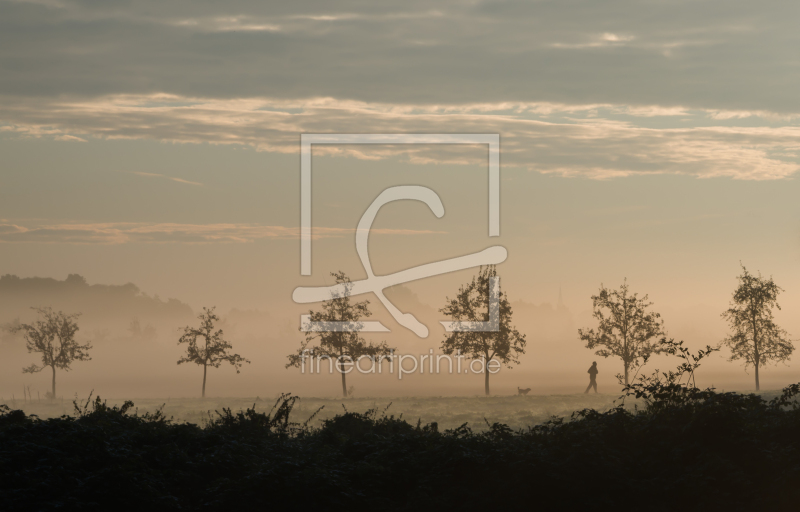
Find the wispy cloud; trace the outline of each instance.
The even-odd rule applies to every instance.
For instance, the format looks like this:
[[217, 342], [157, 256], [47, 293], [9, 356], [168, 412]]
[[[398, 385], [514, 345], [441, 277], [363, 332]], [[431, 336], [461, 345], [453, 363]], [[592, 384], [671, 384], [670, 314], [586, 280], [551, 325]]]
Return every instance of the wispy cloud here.
[[191, 181], [176, 177], [173, 177], [161, 174], [144, 172], [137, 171], [133, 171], [130, 173], [140, 176], [161, 178], [173, 181], [179, 183], [192, 185], [197, 186], [204, 186], [204, 184], [199, 182]]
[[[603, 104], [575, 105], [547, 103], [491, 103], [434, 106], [382, 104], [324, 98], [285, 100], [266, 98], [214, 99], [160, 94], [156, 95], [119, 95], [94, 99], [17, 101], [4, 110], [5, 130], [34, 137], [70, 135], [102, 137], [112, 139], [150, 139], [182, 143], [232, 144], [249, 146], [261, 151], [292, 153], [298, 152], [298, 133], [348, 132], [353, 133], [500, 133], [504, 166], [524, 168], [541, 173], [602, 179], [647, 174], [680, 174], [703, 178], [722, 177], [750, 180], [783, 179], [800, 171], [800, 126], [778, 124], [756, 112], [697, 111], [679, 107], [638, 107]], [[474, 157], [453, 146], [384, 146], [367, 148], [356, 146], [316, 146], [315, 154], [337, 155], [376, 160], [403, 154], [414, 163], [473, 163]], [[152, 173], [138, 173], [195, 185], [199, 183]], [[657, 127], [654, 118], [667, 127]]]
[[568, 1], [504, 2], [443, 0], [434, 7], [426, 0], [395, 2], [265, 2], [238, 0], [223, 3], [138, 1], [123, 3], [82, 0], [37, 0], [37, 4], [60, 5], [63, 9], [44, 9], [33, 2], [3, 2], [0, 37], [0, 94], [54, 98], [74, 94], [86, 97], [125, 93], [148, 94], [164, 91], [184, 96], [251, 97], [270, 91], [271, 96], [311, 98], [320, 97], [414, 104], [497, 102], [582, 102], [674, 106], [728, 110], [761, 110], [782, 113], [800, 111], [800, 100], [791, 84], [796, 83], [797, 3], [769, 0], [762, 2], [711, 0], [702, 2]]
[[243, 15], [236, 16], [219, 16], [207, 18], [198, 18], [184, 19], [168, 22], [177, 27], [182, 27], [213, 32], [235, 32], [239, 31], [248, 32], [276, 32], [281, 30], [282, 28], [279, 24], [263, 22], [251, 16]]
[[86, 142], [86, 140], [82, 138], [67, 134], [61, 134], [54, 136], [54, 140], [65, 141]]
[[631, 35], [621, 35], [613, 33], [604, 33], [586, 38], [583, 42], [570, 43], [553, 43], [549, 46], [556, 48], [578, 49], [603, 47], [622, 46], [634, 40], [636, 38]]
[[[298, 133], [348, 132], [501, 133], [504, 165], [522, 167], [544, 173], [602, 178], [654, 173], [742, 179], [781, 179], [798, 172], [800, 98], [788, 84], [798, 83], [796, 2], [707, 2], [469, 2], [445, 0], [432, 9], [426, 0], [383, 3], [284, 2], [279, 4], [240, 0], [224, 4], [176, 4], [144, 0], [123, 5], [76, 0], [36, 0], [66, 9], [44, 9], [29, 2], [3, 2], [0, 40], [0, 131], [78, 141], [87, 137], [145, 139], [185, 143], [242, 144], [262, 151], [297, 152]], [[465, 162], [457, 150], [397, 147], [366, 152], [357, 147], [327, 147], [317, 151], [360, 158], [382, 158], [402, 153], [415, 162]]]
[[[0, 243], [52, 243], [87, 244], [163, 243], [247, 243], [265, 239], [299, 239], [299, 228], [295, 227], [226, 223], [208, 224], [152, 223], [42, 223], [34, 225], [7, 221], [0, 224]], [[349, 236], [354, 236], [355, 229], [327, 227], [312, 227], [312, 237], [316, 239]], [[442, 231], [377, 228], [370, 230], [371, 234], [400, 236], [438, 234]]]

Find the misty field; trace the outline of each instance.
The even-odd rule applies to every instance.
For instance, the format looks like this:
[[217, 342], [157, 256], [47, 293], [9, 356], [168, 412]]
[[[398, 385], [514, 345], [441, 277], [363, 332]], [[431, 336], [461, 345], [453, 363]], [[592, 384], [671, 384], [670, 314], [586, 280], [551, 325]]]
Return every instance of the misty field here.
[[[304, 423], [319, 410], [308, 426], [320, 426], [324, 420], [346, 412], [363, 413], [375, 408], [381, 415], [394, 416], [414, 424], [419, 420], [423, 424], [437, 422], [440, 429], [454, 429], [466, 423], [474, 430], [481, 431], [487, 428], [487, 423], [503, 423], [515, 430], [544, 423], [554, 416], [569, 418], [573, 412], [588, 409], [604, 412], [611, 408], [619, 398], [619, 394], [574, 394], [568, 395], [441, 397], [397, 397], [331, 398], [301, 397], [292, 410], [290, 418], [292, 422]], [[235, 412], [253, 407], [260, 412], [270, 412], [278, 397], [245, 398], [202, 398], [131, 399], [139, 413], [162, 411], [166, 417], [178, 422], [186, 422], [202, 425], [217, 416], [215, 412], [228, 408]], [[39, 401], [35, 400], [27, 402], [18, 399], [2, 401], [12, 409], [19, 409], [44, 419], [74, 414], [73, 400]], [[110, 405], [122, 405], [126, 400], [101, 397]], [[767, 391], [759, 394], [766, 400], [772, 399], [780, 391]], [[627, 398], [626, 405], [634, 405], [634, 400]], [[80, 405], [85, 402], [87, 397], [77, 399]]]
[[[418, 420], [424, 424], [436, 422], [442, 430], [456, 428], [465, 423], [474, 430], [483, 430], [487, 428], [486, 421], [503, 423], [514, 429], [540, 424], [554, 416], [569, 417], [572, 412], [588, 408], [603, 411], [610, 409], [618, 396], [614, 394], [527, 396], [421, 397], [329, 398], [301, 397], [292, 411], [290, 421], [303, 423], [322, 407], [309, 425], [318, 426], [325, 420], [347, 411], [361, 413], [374, 409], [389, 416], [393, 415], [415, 424]], [[202, 425], [224, 408], [229, 408], [234, 412], [252, 407], [261, 412], [269, 412], [278, 397], [256, 397], [252, 398], [206, 398], [132, 399], [139, 413], [154, 412], [161, 407], [164, 414], [178, 422], [188, 422]], [[35, 414], [43, 419], [74, 413], [74, 407], [71, 400], [64, 399], [53, 402], [35, 400], [27, 402], [18, 399], [4, 402], [11, 408], [24, 410], [28, 414]], [[122, 405], [125, 399], [107, 399], [108, 405]], [[77, 402], [86, 402], [86, 396]]]

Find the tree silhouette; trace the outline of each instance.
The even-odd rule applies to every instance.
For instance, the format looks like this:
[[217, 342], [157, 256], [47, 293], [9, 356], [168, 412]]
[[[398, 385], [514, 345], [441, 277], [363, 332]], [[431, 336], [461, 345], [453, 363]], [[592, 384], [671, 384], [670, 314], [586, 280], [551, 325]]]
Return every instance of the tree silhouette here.
[[586, 342], [586, 348], [591, 349], [601, 347], [595, 354], [606, 358], [613, 356], [621, 358], [624, 366], [624, 376], [619, 376], [626, 386], [629, 384], [629, 373], [632, 368], [637, 368], [643, 358], [652, 354], [665, 352], [663, 346], [657, 342], [657, 338], [666, 336], [659, 313], [646, 311], [653, 303], [648, 301], [647, 295], [640, 299], [636, 293], [630, 294], [626, 279], [618, 291], [605, 288], [602, 284], [598, 295], [592, 295], [593, 307], [592, 315], [599, 323], [597, 330], [578, 329], [580, 339]]
[[50, 397], [55, 399], [56, 393], [56, 369], [70, 371], [70, 366], [73, 361], [87, 361], [91, 359], [87, 352], [93, 347], [88, 343], [82, 345], [75, 341], [75, 335], [79, 329], [76, 320], [80, 313], [68, 315], [60, 311], [56, 313], [48, 308], [33, 308], [41, 317], [31, 324], [17, 324], [12, 328], [14, 332], [23, 331], [27, 349], [29, 353], [37, 352], [41, 354], [42, 360], [41, 366], [34, 364], [23, 369], [23, 373], [36, 373], [49, 366], [52, 370], [52, 385]]
[[[200, 321], [200, 328], [185, 327], [184, 332], [177, 344], [187, 343], [187, 354], [177, 361], [178, 365], [191, 362], [203, 366], [202, 398], [205, 394], [208, 366], [218, 368], [223, 362], [227, 362], [234, 366], [238, 374], [243, 363], [251, 362], [237, 354], [230, 354], [231, 344], [223, 338], [223, 329], [215, 330], [215, 325], [220, 319], [214, 312], [215, 308], [203, 308], [204, 312], [197, 317]], [[203, 339], [202, 345], [198, 345], [198, 337]]]
[[782, 362], [788, 360], [794, 349], [793, 344], [787, 339], [788, 333], [776, 325], [773, 320], [772, 308], [781, 309], [777, 301], [778, 294], [783, 290], [774, 283], [771, 277], [767, 280], [760, 275], [753, 277], [742, 264], [742, 275], [738, 276], [739, 285], [734, 292], [730, 308], [721, 314], [728, 320], [732, 333], [722, 341], [731, 349], [730, 361], [741, 359], [745, 361], [745, 368], [751, 365], [755, 368], [755, 377], [756, 391], [760, 390], [759, 368], [770, 362]]
[[[506, 294], [500, 291], [498, 296], [499, 306], [499, 323], [497, 331], [487, 331], [472, 329], [451, 332], [447, 334], [441, 348], [446, 355], [457, 353], [473, 359], [482, 359], [484, 363], [485, 395], [490, 395], [489, 378], [489, 362], [496, 360], [510, 368], [512, 363], [519, 364], [518, 356], [525, 353], [526, 340], [524, 334], [520, 334], [511, 324], [512, 310]], [[455, 327], [463, 328], [464, 322], [490, 322], [490, 278], [497, 278], [497, 272], [494, 264], [481, 268], [471, 282], [460, 288], [456, 298], [447, 300], [447, 305], [439, 311], [451, 318]]]
[[[297, 352], [288, 356], [289, 361], [285, 368], [301, 366], [310, 354], [314, 358], [335, 359], [341, 376], [342, 392], [344, 397], [349, 396], [346, 381], [345, 365], [356, 361], [361, 357], [373, 357], [391, 354], [394, 349], [390, 349], [384, 340], [377, 344], [369, 343], [358, 333], [362, 327], [361, 318], [372, 316], [368, 306], [370, 301], [351, 302], [350, 297], [352, 283], [345, 273], [341, 272], [331, 273], [337, 284], [344, 285], [344, 293], [332, 295], [331, 299], [323, 302], [321, 311], [309, 311], [309, 321], [323, 324], [333, 322], [345, 323], [347, 328], [331, 327], [331, 332], [307, 327], [305, 338]], [[320, 341], [316, 346], [310, 346], [314, 340]]]

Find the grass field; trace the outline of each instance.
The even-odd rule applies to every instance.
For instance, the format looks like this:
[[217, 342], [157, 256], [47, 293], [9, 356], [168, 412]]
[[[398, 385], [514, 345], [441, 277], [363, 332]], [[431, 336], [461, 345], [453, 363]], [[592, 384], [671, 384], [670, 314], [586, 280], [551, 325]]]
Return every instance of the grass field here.
[[[375, 408], [389, 415], [400, 416], [413, 424], [420, 420], [424, 423], [437, 422], [442, 429], [456, 428], [466, 422], [475, 430], [482, 430], [487, 426], [484, 418], [491, 423], [502, 422], [515, 429], [541, 423], [553, 416], [569, 416], [573, 411], [585, 408], [592, 408], [603, 411], [611, 407], [618, 394], [581, 395], [466, 397], [440, 397], [354, 398], [342, 399], [302, 397], [292, 412], [291, 421], [304, 422], [322, 406], [310, 425], [317, 426], [322, 420], [347, 411], [362, 412]], [[163, 406], [163, 412], [176, 421], [203, 424], [214, 411], [229, 407], [234, 411], [251, 407], [255, 404], [257, 410], [264, 411], [271, 409], [277, 397], [257, 398], [208, 398], [132, 399], [139, 412], [153, 412]], [[72, 413], [74, 408], [71, 400], [64, 399], [51, 402], [45, 400], [28, 402], [20, 400], [4, 402], [13, 409], [22, 409], [28, 414], [35, 414], [44, 419]], [[123, 399], [109, 399], [108, 404], [123, 404]]]
[[[362, 413], [370, 409], [386, 410], [386, 415], [400, 416], [411, 424], [421, 420], [422, 424], [437, 422], [441, 429], [451, 429], [466, 423], [474, 430], [479, 431], [487, 428], [486, 421], [503, 423], [514, 429], [540, 424], [554, 416], [569, 417], [572, 412], [587, 408], [592, 408], [602, 412], [614, 406], [614, 401], [620, 398], [618, 394], [576, 394], [568, 395], [441, 397], [407, 397], [381, 398], [359, 397], [345, 399], [302, 397], [293, 410], [291, 420], [302, 424], [321, 407], [323, 408], [309, 425], [318, 426], [322, 420], [347, 411]], [[269, 412], [278, 397], [253, 397], [249, 398], [205, 398], [132, 399], [139, 413], [153, 412], [162, 407], [165, 415], [179, 422], [188, 422], [201, 425], [207, 422], [210, 414], [215, 417], [214, 411], [230, 408], [235, 412], [255, 405], [256, 411]], [[28, 402], [20, 400], [4, 402], [12, 409], [20, 409], [29, 414], [36, 414], [42, 419], [73, 414], [74, 407], [71, 400], [64, 399], [51, 402], [45, 400]], [[768, 400], [777, 395], [777, 391], [760, 392], [762, 397]], [[107, 399], [109, 405], [122, 404], [125, 399]], [[629, 398], [625, 403], [633, 405]]]

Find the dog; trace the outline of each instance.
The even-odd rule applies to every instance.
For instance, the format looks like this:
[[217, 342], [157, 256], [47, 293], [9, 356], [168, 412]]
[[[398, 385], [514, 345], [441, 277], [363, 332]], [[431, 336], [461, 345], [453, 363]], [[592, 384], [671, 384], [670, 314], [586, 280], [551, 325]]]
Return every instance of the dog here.
[[527, 395], [531, 390], [531, 388], [523, 389], [522, 389], [518, 387], [518, 395]]

